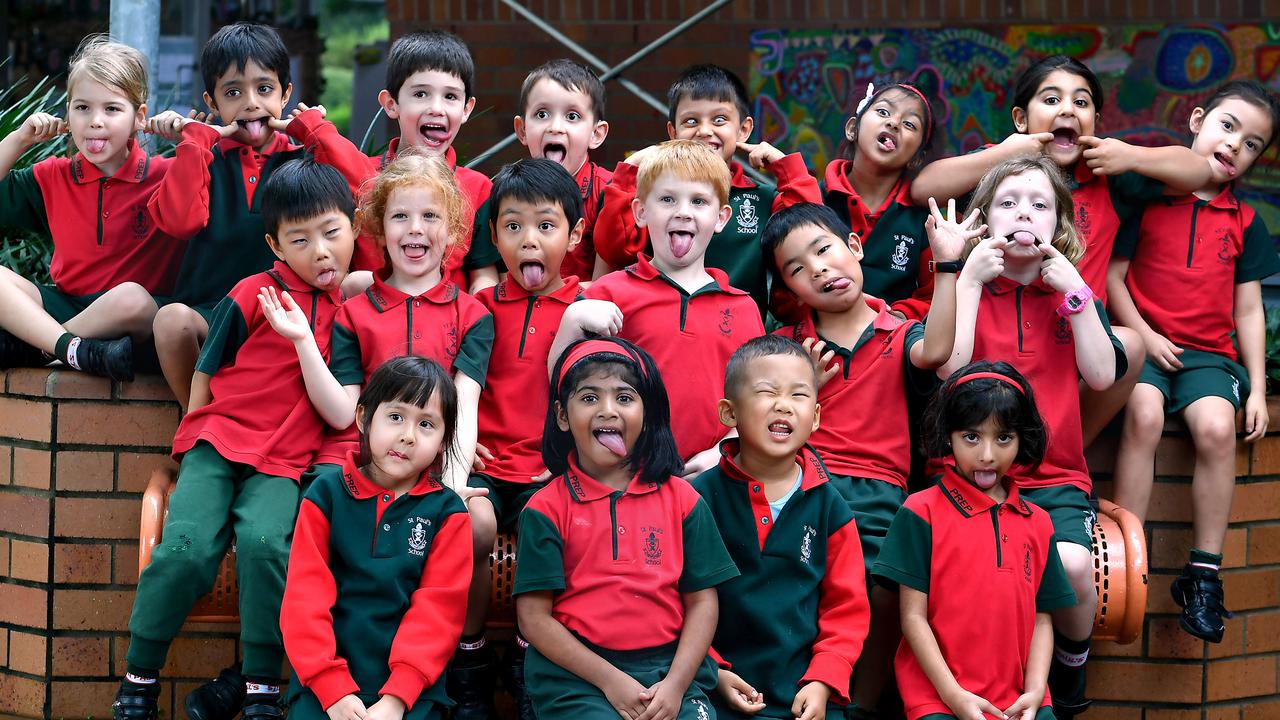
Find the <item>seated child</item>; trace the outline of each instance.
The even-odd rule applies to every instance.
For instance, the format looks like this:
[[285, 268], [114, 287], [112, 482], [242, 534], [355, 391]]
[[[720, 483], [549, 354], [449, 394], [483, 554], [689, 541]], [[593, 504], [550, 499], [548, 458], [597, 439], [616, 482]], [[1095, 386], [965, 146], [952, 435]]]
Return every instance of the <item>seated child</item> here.
[[[466, 626], [450, 675], [450, 696], [459, 703], [457, 718], [493, 717], [494, 653], [485, 643], [484, 631], [491, 589], [489, 557], [499, 530], [511, 531], [529, 498], [545, 484], [541, 445], [547, 398], [530, 390], [546, 381], [550, 347], [565, 311], [582, 293], [576, 276], [562, 277], [561, 264], [582, 239], [585, 224], [577, 183], [561, 166], [548, 159], [524, 159], [503, 168], [495, 177], [491, 199], [493, 236], [509, 273], [497, 286], [484, 290], [477, 299], [493, 316], [495, 336], [490, 363], [492, 369], [479, 401], [478, 446], [490, 449], [482, 468], [470, 476], [469, 485], [489, 492], [470, 501], [474, 539], [474, 568]], [[519, 706], [523, 699], [523, 649], [519, 638], [506, 655], [511, 674], [508, 679]]]
[[458, 399], [447, 372], [432, 360], [410, 355], [389, 360], [372, 374], [360, 397], [356, 413], [362, 448], [349, 454], [340, 469], [320, 472], [302, 499], [294, 534], [280, 617], [281, 634], [295, 676], [290, 685], [290, 717], [299, 720], [359, 717], [443, 720], [450, 701], [439, 682], [462, 627], [471, 562], [469, 516], [458, 496], [440, 484], [439, 469], [459, 459], [451, 452]]
[[1211, 180], [1191, 195], [1169, 196], [1145, 209], [1139, 232], [1118, 237], [1110, 284], [1113, 309], [1118, 319], [1141, 335], [1149, 354], [1129, 401], [1115, 472], [1116, 502], [1145, 519], [1152, 488], [1156, 448], [1162, 435], [1166, 413], [1182, 413], [1197, 449], [1192, 492], [1194, 500], [1194, 535], [1188, 563], [1172, 588], [1174, 600], [1183, 607], [1179, 625], [1193, 636], [1220, 643], [1226, 616], [1222, 582], [1218, 575], [1232, 502], [1236, 462], [1236, 413], [1243, 403], [1246, 443], [1264, 437], [1268, 424], [1266, 397], [1266, 326], [1260, 281], [1280, 270], [1280, 259], [1262, 217], [1233, 194], [1234, 184], [1271, 145], [1280, 126], [1280, 100], [1256, 82], [1234, 81], [1223, 86], [1191, 114], [1192, 149], [1214, 168]]
[[[753, 145], [746, 142], [754, 127], [748, 94], [741, 80], [729, 70], [715, 65], [696, 65], [685, 70], [668, 91], [669, 121], [666, 128], [670, 139], [694, 140], [714, 149], [731, 172], [731, 190], [728, 201], [733, 217], [718, 229], [706, 253], [706, 266], [723, 270], [732, 286], [746, 291], [755, 301], [762, 317], [767, 309], [767, 274], [757, 250], [759, 236], [771, 213], [798, 202], [822, 202], [820, 191], [799, 153], [786, 154], [765, 142]], [[600, 214], [597, 251], [611, 268], [622, 268], [634, 262], [641, 252], [650, 252], [650, 236], [628, 210], [637, 194], [639, 169], [652, 151], [641, 150], [617, 166]], [[776, 175], [779, 186], [756, 185], [733, 158], [738, 149], [748, 153], [751, 167]]]
[[819, 424], [818, 375], [808, 352], [796, 342], [773, 334], [749, 340], [732, 355], [726, 371], [725, 396], [717, 406], [723, 423], [738, 430], [738, 439], [722, 442], [720, 465], [695, 478], [694, 486], [707, 503], [741, 575], [724, 583], [719, 591], [720, 619], [712, 646], [720, 662], [718, 695], [711, 698], [719, 716], [820, 720], [849, 702], [849, 681], [868, 630], [869, 615], [862, 554], [853, 514], [831, 482], [820, 456], [806, 443]]
[[[134, 138], [145, 120], [149, 62], [137, 50], [97, 35], [87, 37], [71, 59], [67, 82], [67, 119], [35, 112], [0, 142], [0, 225], [37, 231], [53, 238], [53, 255], [49, 270], [53, 285], [38, 285], [0, 266], [0, 368], [43, 365], [58, 359], [73, 368], [119, 380], [133, 379], [132, 341], [149, 339], [157, 304], [152, 296], [171, 292], [183, 244], [152, 222], [144, 207], [170, 166], [170, 159], [147, 156]], [[18, 159], [31, 147], [69, 132], [78, 151], [74, 157], [50, 157], [26, 169], [9, 172]]]
[[[534, 158], [546, 158], [559, 164], [571, 174], [581, 196], [584, 224], [582, 240], [570, 251], [560, 269], [562, 277], [576, 276], [583, 282], [592, 281], [597, 265], [594, 243], [594, 227], [603, 202], [604, 189], [614, 174], [589, 160], [589, 151], [600, 148], [610, 128], [605, 118], [605, 87], [596, 75], [584, 65], [565, 59], [557, 59], [541, 65], [527, 76], [522, 86], [518, 106], [519, 113], [514, 120], [516, 136]], [[609, 270], [603, 266], [601, 274]]]
[[672, 405], [680, 409], [672, 418], [672, 432], [685, 463], [684, 476], [688, 480], [719, 463], [718, 442], [727, 435], [714, 409], [728, 358], [745, 340], [765, 334], [760, 316], [747, 292], [731, 286], [724, 272], [704, 266], [705, 254], [714, 234], [729, 222], [729, 172], [722, 159], [704, 144], [686, 140], [673, 140], [656, 147], [637, 177], [637, 194], [632, 203], [636, 222], [649, 230], [654, 253], [652, 261], [642, 255], [632, 267], [601, 277], [584, 294], [589, 299], [609, 302], [577, 302], [566, 311], [549, 357], [556, 358], [567, 344], [589, 333], [619, 336], [647, 348], [668, 379]]
[[1036, 406], [1030, 382], [1007, 363], [976, 362], [955, 371], [931, 401], [924, 418], [925, 449], [932, 458], [945, 458], [945, 468], [933, 487], [910, 495], [893, 522], [873, 572], [880, 582], [899, 589], [903, 637], [894, 665], [907, 719], [930, 718], [1053, 720], [1046, 687], [1053, 642], [1050, 611], [1075, 605], [1075, 595], [1063, 571], [1053, 537], [1054, 527], [1046, 512], [1019, 495], [1019, 486], [1008, 473], [1013, 465], [1032, 467], [1044, 457], [1050, 439]]
[[647, 353], [623, 339], [582, 340], [570, 346], [554, 366], [543, 440], [543, 460], [555, 478], [533, 497], [521, 517], [514, 593], [520, 630], [530, 643], [525, 668], [527, 690], [538, 718], [597, 720], [641, 716], [698, 720], [715, 717], [707, 699], [716, 686], [715, 667], [707, 652], [716, 627], [717, 585], [737, 575], [708, 507], [688, 483], [674, 475], [682, 465], [671, 433], [669, 404], [659, 369]]
[[246, 691], [245, 720], [279, 719], [278, 695], [284, 651], [280, 633], [280, 603], [284, 587], [289, 541], [300, 498], [299, 481], [323, 435], [323, 422], [307, 398], [303, 374], [288, 342], [274, 331], [259, 306], [259, 296], [269, 290], [293, 293], [319, 337], [326, 338], [338, 310], [340, 285], [346, 273], [354, 241], [352, 199], [348, 185], [335, 170], [305, 159], [282, 164], [267, 182], [260, 198], [267, 243], [278, 260], [271, 269], [240, 281], [214, 311], [210, 334], [202, 350], [193, 383], [191, 410], [180, 422], [174, 441], [174, 458], [181, 461], [177, 486], [170, 498], [163, 539], [140, 577], [131, 616], [126, 670], [113, 709], [115, 720], [155, 720], [160, 687], [157, 680], [170, 646], [194, 603], [212, 588], [222, 558], [233, 537], [254, 539], [239, 543], [236, 566], [240, 603], [240, 642]]

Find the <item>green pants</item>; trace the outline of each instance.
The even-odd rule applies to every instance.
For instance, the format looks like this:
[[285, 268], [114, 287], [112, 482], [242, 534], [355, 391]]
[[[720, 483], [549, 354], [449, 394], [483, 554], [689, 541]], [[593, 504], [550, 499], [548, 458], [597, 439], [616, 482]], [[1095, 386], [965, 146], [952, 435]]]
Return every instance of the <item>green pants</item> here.
[[200, 442], [183, 456], [176, 488], [171, 496], [161, 544], [155, 548], [150, 565], [141, 573], [130, 621], [131, 636], [127, 659], [131, 672], [148, 671], [157, 673], [164, 665], [169, 646], [196, 601], [213, 587], [220, 563], [234, 535], [238, 544], [236, 557], [244, 676], [280, 678], [284, 654], [279, 620], [290, 542], [300, 500], [299, 484], [291, 479], [263, 474], [246, 465], [227, 461], [209, 444]]

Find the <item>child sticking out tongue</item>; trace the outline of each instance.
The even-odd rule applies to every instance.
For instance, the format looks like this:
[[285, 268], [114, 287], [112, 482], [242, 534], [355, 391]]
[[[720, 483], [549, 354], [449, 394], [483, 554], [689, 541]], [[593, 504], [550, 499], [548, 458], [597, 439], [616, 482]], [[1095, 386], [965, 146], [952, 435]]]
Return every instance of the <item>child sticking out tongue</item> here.
[[620, 432], [612, 429], [601, 429], [594, 432], [596, 440], [610, 451], [619, 457], [625, 457], [627, 453], [624, 440]]

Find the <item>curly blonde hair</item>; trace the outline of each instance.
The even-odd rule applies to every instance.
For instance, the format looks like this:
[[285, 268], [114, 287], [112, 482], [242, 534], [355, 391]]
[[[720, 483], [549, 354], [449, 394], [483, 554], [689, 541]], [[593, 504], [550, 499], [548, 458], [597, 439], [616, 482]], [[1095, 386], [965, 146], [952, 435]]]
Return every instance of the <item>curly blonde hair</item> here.
[[416, 146], [400, 149], [395, 159], [384, 167], [379, 174], [365, 183], [361, 190], [361, 198], [357, 216], [360, 233], [373, 237], [385, 252], [384, 216], [390, 195], [397, 189], [418, 185], [426, 187], [441, 203], [447, 216], [447, 229], [449, 240], [442, 264], [466, 237], [468, 232], [469, 203], [457, 185], [453, 172], [439, 156], [431, 155]]
[[[1074, 226], [1074, 203], [1070, 188], [1061, 168], [1047, 156], [1040, 154], [1032, 156], [1020, 157], [1004, 161], [991, 168], [980, 180], [965, 211], [966, 215], [977, 207], [980, 211], [978, 223], [986, 223], [987, 212], [995, 198], [996, 189], [1008, 177], [1036, 171], [1044, 173], [1053, 188], [1057, 212], [1056, 230], [1051, 244], [1071, 262], [1076, 265], [1085, 254], [1085, 248]], [[966, 259], [970, 251], [983, 239], [975, 238], [968, 243], [964, 255]]]
[[112, 40], [106, 34], [91, 34], [82, 40], [70, 61], [67, 79], [68, 99], [73, 94], [75, 85], [81, 80], [91, 80], [122, 92], [133, 105], [135, 110], [146, 105], [148, 93], [148, 60], [141, 52], [134, 48]]

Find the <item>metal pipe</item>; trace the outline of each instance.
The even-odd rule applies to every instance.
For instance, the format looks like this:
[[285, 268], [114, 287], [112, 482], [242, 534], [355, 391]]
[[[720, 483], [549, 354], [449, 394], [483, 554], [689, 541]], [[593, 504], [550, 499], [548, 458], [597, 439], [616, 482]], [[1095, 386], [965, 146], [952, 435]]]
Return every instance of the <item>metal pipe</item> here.
[[137, 49], [149, 60], [149, 78], [148, 98], [157, 84], [157, 78], [159, 71], [160, 0], [116, 0], [110, 3], [109, 14], [109, 32], [112, 38], [124, 44]]

